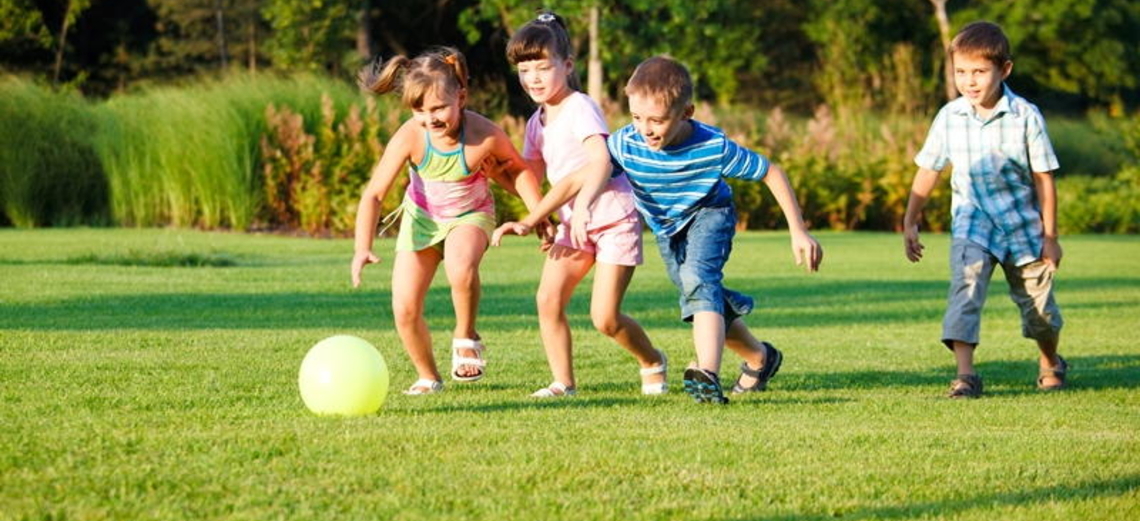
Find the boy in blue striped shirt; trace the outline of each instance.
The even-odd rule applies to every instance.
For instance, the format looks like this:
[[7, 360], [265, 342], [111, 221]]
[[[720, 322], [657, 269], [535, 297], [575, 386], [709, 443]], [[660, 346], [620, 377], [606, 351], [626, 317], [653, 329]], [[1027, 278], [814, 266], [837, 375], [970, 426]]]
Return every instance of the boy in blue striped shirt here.
[[[744, 359], [733, 393], [762, 391], [782, 364], [782, 353], [769, 343], [756, 340], [741, 317], [752, 311], [753, 299], [723, 287], [723, 269], [731, 250], [737, 220], [731, 190], [723, 178], [736, 178], [764, 182], [775, 197], [788, 222], [795, 261], [816, 272], [822, 260], [822, 247], [807, 231], [798, 203], [785, 173], [763, 156], [732, 142], [722, 130], [693, 120], [692, 80], [685, 66], [667, 57], [653, 57], [638, 65], [625, 87], [633, 122], [610, 136], [607, 141], [615, 171], [624, 171], [633, 186], [636, 206], [653, 232], [670, 277], [679, 290], [682, 319], [692, 323], [697, 362], [684, 372], [684, 389], [698, 402], [727, 403], [718, 376], [725, 344]], [[571, 230], [578, 241], [585, 229], [576, 221], [588, 218], [588, 208], [606, 179], [587, 179], [575, 201]]]
[[950, 398], [976, 398], [982, 394], [983, 384], [974, 367], [974, 352], [980, 338], [980, 318], [990, 280], [996, 265], [1000, 265], [1009, 284], [1011, 297], [1021, 310], [1023, 336], [1036, 340], [1040, 353], [1037, 387], [1045, 391], [1063, 388], [1068, 365], [1057, 352], [1062, 319], [1053, 296], [1052, 281], [1062, 256], [1056, 228], [1056, 195], [1052, 172], [1059, 167], [1041, 114], [1034, 105], [1011, 91], [1004, 83], [1012, 68], [1009, 42], [999, 26], [988, 22], [976, 22], [966, 25], [951, 43], [950, 50], [956, 85], [962, 96], [946, 104], [935, 118], [925, 144], [915, 159], [918, 168], [904, 219], [905, 254], [911, 262], [920, 261], [923, 249], [918, 231], [922, 210], [947, 162], [951, 164], [952, 210], [951, 282], [947, 309], [943, 322], [942, 342], [955, 354], [958, 377], [951, 382]]

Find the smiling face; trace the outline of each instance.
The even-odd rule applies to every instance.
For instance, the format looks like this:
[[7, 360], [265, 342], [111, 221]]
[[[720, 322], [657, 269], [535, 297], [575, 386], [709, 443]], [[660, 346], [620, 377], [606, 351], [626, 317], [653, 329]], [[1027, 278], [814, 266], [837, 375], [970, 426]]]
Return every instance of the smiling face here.
[[412, 109], [414, 120], [426, 129], [435, 138], [442, 138], [453, 139], [457, 137], [460, 129], [466, 98], [466, 91], [461, 89], [454, 95], [449, 95], [437, 88], [432, 88], [425, 93], [419, 106]]
[[523, 88], [535, 103], [542, 104], [556, 104], [569, 93], [568, 76], [572, 68], [572, 63], [569, 59], [563, 60], [545, 58], [525, 61], [517, 63], [518, 78]]
[[694, 109], [691, 104], [682, 109], [672, 109], [655, 96], [646, 94], [632, 93], [628, 95], [629, 107], [634, 127], [643, 138], [651, 150], [659, 151], [669, 146], [681, 143], [691, 134], [692, 128], [690, 121]]
[[1012, 61], [1006, 61], [1000, 66], [993, 61], [979, 54], [974, 54], [957, 52], [952, 55], [953, 60], [955, 84], [958, 90], [969, 102], [980, 116], [987, 117], [1002, 96], [1002, 83], [1010, 74], [1012, 67]]

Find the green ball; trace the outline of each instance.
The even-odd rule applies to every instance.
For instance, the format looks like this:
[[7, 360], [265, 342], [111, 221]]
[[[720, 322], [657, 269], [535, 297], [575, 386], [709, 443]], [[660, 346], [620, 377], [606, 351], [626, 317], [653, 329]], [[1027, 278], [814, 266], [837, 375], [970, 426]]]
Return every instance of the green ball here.
[[361, 416], [375, 413], [382, 405], [386, 397], [389, 385], [388, 369], [382, 356], [373, 345], [358, 337], [346, 335], [339, 335], [324, 339], [310, 349], [303, 360], [300, 368], [299, 383], [301, 397], [308, 409], [319, 415]]

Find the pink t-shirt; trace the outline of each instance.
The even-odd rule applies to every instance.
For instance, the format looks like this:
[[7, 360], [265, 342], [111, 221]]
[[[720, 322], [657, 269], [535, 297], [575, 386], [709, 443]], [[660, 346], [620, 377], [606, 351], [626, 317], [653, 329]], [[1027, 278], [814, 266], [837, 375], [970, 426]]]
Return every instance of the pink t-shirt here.
[[[600, 135], [604, 138], [609, 134], [606, 122], [599, 107], [590, 97], [580, 92], [573, 92], [563, 101], [564, 105], [555, 120], [543, 125], [541, 108], [528, 120], [523, 149], [523, 157], [529, 159], [543, 159], [546, 166], [546, 176], [552, 185], [586, 165], [589, 160], [583, 142], [591, 136]], [[591, 208], [590, 229], [599, 228], [623, 219], [636, 219], [636, 210], [633, 200], [632, 189], [625, 174], [612, 178], [604, 192], [598, 196]], [[559, 208], [559, 216], [562, 222], [570, 222], [573, 200]]]

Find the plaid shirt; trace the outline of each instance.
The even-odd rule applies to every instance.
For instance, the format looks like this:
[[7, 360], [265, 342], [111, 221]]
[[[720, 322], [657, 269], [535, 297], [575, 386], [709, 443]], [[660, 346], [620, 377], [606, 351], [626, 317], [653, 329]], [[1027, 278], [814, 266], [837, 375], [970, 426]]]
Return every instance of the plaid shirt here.
[[988, 120], [980, 119], [966, 98], [961, 97], [946, 104], [936, 116], [922, 149], [914, 159], [919, 167], [941, 171], [949, 161], [952, 165], [952, 236], [967, 239], [986, 248], [1002, 262], [1011, 261], [1019, 267], [1040, 258], [1043, 241], [1043, 229], [1040, 207], [1032, 174], [1053, 172], [1059, 165], [1046, 131], [1044, 119], [1037, 107], [1003, 85], [1003, 94]]

